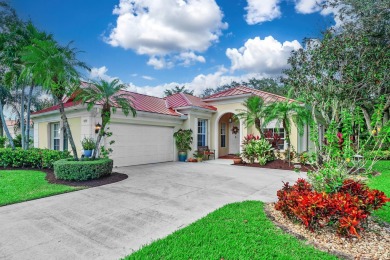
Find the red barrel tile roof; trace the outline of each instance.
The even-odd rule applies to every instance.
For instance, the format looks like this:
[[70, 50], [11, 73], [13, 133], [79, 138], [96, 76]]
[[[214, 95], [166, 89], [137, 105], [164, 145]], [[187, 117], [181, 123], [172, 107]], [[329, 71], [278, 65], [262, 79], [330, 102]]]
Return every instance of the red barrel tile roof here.
[[161, 98], [146, 95], [128, 91], [122, 90], [121, 93], [123, 94], [128, 93], [133, 103], [134, 107], [137, 111], [141, 111], [155, 113], [168, 115], [175, 116], [180, 116], [181, 114], [176, 112], [176, 111], [169, 107], [167, 105], [165, 100]]
[[205, 102], [203, 102], [201, 98], [187, 94], [183, 93], [177, 93], [172, 95], [165, 98], [165, 99], [167, 103], [168, 107], [174, 108], [187, 107], [197, 107], [215, 111], [218, 109], [210, 105]]
[[[269, 102], [284, 101], [288, 99], [285, 97], [274, 94], [259, 90], [243, 86], [238, 86], [233, 88], [225, 90], [226, 91], [219, 92], [204, 98], [203, 100], [208, 101], [206, 100], [213, 99], [214, 99], [226, 97], [231, 97], [250, 94], [251, 95], [256, 95], [260, 97], [266, 102]], [[290, 99], [291, 103], [294, 100]]]

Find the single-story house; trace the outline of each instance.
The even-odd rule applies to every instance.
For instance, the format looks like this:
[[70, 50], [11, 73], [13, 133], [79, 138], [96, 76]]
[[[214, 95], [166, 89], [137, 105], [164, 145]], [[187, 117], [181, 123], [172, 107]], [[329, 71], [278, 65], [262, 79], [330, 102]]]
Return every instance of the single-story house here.
[[[285, 97], [242, 86], [238, 86], [212, 95], [202, 99], [188, 94], [179, 93], [163, 98], [156, 97], [130, 92], [133, 99], [133, 104], [138, 113], [136, 117], [126, 116], [119, 110], [112, 116], [109, 131], [113, 133], [111, 137], [104, 139], [106, 147], [111, 139], [116, 141], [110, 146], [113, 150], [111, 157], [114, 161], [114, 166], [125, 166], [172, 161], [177, 161], [177, 150], [174, 142], [173, 133], [179, 129], [192, 129], [194, 141], [189, 156], [200, 146], [207, 146], [215, 151], [215, 158], [230, 154], [240, 153], [242, 138], [248, 134], [258, 134], [254, 127], [247, 128], [242, 121], [232, 120], [238, 109], [245, 109], [243, 103], [249, 97], [255, 95], [260, 96], [266, 102], [285, 101]], [[66, 136], [63, 130], [58, 105], [36, 112], [32, 116], [34, 123], [34, 147], [61, 150], [70, 150]], [[85, 137], [96, 137], [95, 128], [97, 124], [101, 124], [100, 107], [96, 106], [88, 112], [86, 106], [75, 102], [70, 97], [65, 104], [65, 109], [76, 146], [80, 155], [82, 151], [81, 140]], [[303, 135], [299, 135], [297, 129], [293, 126], [291, 138], [291, 142], [297, 152], [302, 152], [310, 149], [310, 142], [308, 136], [308, 128], [306, 128]], [[275, 124], [271, 123], [266, 127], [272, 131], [279, 132], [283, 141], [284, 135], [283, 129], [277, 130]], [[287, 146], [282, 141], [281, 150]]]

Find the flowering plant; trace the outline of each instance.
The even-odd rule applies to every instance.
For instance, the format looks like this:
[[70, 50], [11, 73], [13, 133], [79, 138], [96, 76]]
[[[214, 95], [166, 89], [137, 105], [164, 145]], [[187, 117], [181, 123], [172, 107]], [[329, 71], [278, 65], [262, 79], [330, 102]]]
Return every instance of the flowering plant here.
[[299, 179], [292, 187], [286, 182], [282, 189], [277, 192], [278, 201], [275, 205], [275, 209], [280, 211], [287, 217], [291, 219], [297, 220], [304, 224], [308, 229], [313, 230], [321, 228], [327, 225], [334, 225], [338, 234], [346, 236], [355, 236], [360, 238], [359, 231], [363, 230], [364, 223], [373, 210], [381, 208], [386, 202], [390, 201], [383, 192], [376, 190], [370, 190], [365, 184], [349, 179], [345, 180], [337, 192], [328, 194], [324, 192], [320, 192], [314, 191], [311, 185], [303, 179]]

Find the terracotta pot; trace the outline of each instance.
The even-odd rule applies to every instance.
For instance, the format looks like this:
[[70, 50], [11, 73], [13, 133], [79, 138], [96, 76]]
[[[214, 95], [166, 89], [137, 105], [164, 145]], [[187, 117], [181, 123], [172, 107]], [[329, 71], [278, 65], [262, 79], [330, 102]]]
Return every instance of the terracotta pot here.
[[241, 164], [242, 163], [242, 159], [240, 158], [236, 159], [233, 159], [235, 165], [236, 164]]

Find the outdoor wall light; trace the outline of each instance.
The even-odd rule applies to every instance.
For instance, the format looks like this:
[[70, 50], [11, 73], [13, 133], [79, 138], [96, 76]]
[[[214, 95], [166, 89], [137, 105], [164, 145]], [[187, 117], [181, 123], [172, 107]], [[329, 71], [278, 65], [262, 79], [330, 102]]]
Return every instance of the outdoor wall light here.
[[230, 123], [232, 123], [233, 120], [231, 116], [228, 121]]
[[95, 125], [95, 134], [98, 134], [102, 126], [98, 123]]

